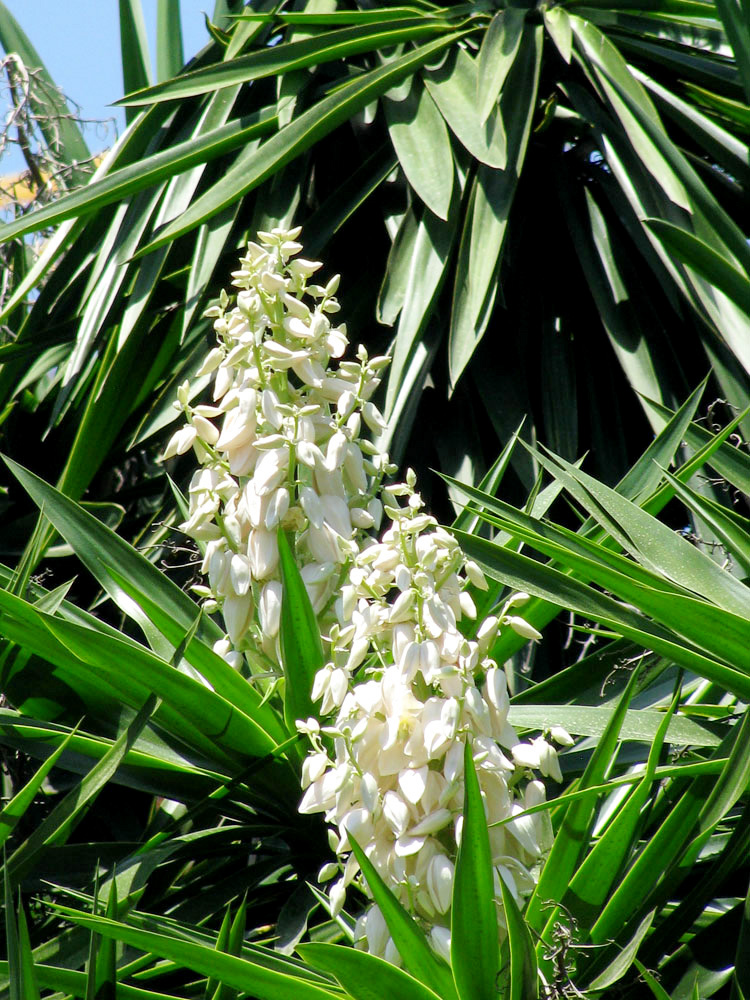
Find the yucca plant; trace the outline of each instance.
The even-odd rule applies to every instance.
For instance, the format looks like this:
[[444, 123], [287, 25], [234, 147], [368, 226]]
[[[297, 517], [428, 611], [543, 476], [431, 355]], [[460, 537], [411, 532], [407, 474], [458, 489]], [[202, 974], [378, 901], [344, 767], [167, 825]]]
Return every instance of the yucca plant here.
[[[672, 997], [747, 996], [748, 520], [750, 461], [740, 435], [746, 421], [747, 252], [744, 219], [747, 29], [737, 7], [724, 2], [533, 7], [323, 4], [224, 6], [214, 16], [211, 44], [182, 72], [176, 48], [161, 60], [163, 83], [150, 87], [138, 26], [140, 5], [121, 4], [124, 45], [130, 56], [130, 126], [90, 184], [4, 230], [5, 239], [56, 226], [41, 261], [18, 279], [4, 318], [19, 323], [0, 352], [8, 498], [0, 597], [0, 743], [5, 749], [4, 866], [5, 994], [10, 997], [354, 997]], [[294, 727], [302, 705], [310, 705], [319, 632], [292, 559], [280, 571], [291, 654], [263, 679], [234, 668], [219, 617], [187, 594], [196, 556], [180, 534], [173, 550], [188, 566], [158, 569], [194, 458], [174, 463], [174, 491], [153, 459], [168, 440], [177, 386], [191, 380], [181, 407], [194, 422], [212, 373], [194, 377], [211, 342], [205, 310], [250, 232], [304, 222], [306, 249], [343, 273], [343, 312], [372, 355], [392, 342], [394, 375], [379, 400], [390, 420], [377, 442], [419, 469], [437, 464], [459, 511], [452, 535], [491, 580], [488, 590], [466, 588], [481, 622], [526, 595], [521, 632], [505, 627], [487, 653], [504, 668], [512, 698], [507, 719], [520, 735], [566, 729], [577, 742], [560, 756], [562, 787], [488, 830], [482, 806], [482, 760], [466, 750], [462, 832], [450, 899], [450, 948], [439, 955], [428, 917], [397, 897], [351, 834], [363, 888], [334, 897], [317, 878], [334, 859], [321, 816], [299, 814], [305, 739]], [[496, 872], [491, 846], [506, 822], [539, 823], [546, 814], [555, 837], [521, 906]], [[351, 946], [375, 899], [402, 967]], [[0, 5], [5, 48], [21, 38]], [[712, 364], [712, 380], [677, 406]], [[613, 347], [622, 371], [602, 363]], [[165, 28], [177, 5], [161, 3]], [[540, 272], [540, 238], [551, 262]]]

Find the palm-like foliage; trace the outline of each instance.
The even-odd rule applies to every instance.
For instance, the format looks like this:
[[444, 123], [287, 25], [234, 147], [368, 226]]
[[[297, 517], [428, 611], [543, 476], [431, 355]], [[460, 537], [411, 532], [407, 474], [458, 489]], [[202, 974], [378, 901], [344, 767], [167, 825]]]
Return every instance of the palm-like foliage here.
[[[160, 83], [150, 88], [136, 0], [121, 3], [128, 81], [130, 126], [88, 185], [0, 231], [7, 240], [50, 226], [47, 250], [31, 272], [15, 272], [15, 292], [1, 318], [14, 333], [0, 349], [0, 393], [13, 507], [2, 537], [10, 564], [28, 540], [38, 508], [45, 516], [18, 567], [3, 566], [0, 743], [11, 756], [0, 838], [5, 844], [6, 993], [12, 1000], [49, 995], [155, 997], [373, 997], [373, 991], [411, 998], [535, 995], [538, 969], [557, 996], [747, 996], [747, 754], [749, 540], [747, 518], [727, 497], [750, 491], [747, 453], [702, 425], [698, 392], [672, 411], [712, 366], [711, 392], [745, 408], [749, 312], [746, 201], [750, 41], [739, 5], [692, 0], [555, 6], [294, 4], [287, 7], [221, 5], [211, 44], [181, 73], [177, 48], [162, 47]], [[411, 464], [450, 473], [462, 542], [497, 580], [484, 611], [510, 586], [533, 595], [523, 614], [541, 630], [565, 609], [586, 653], [557, 651], [552, 626], [531, 665], [521, 638], [508, 631], [492, 652], [513, 681], [512, 723], [523, 731], [562, 725], [582, 740], [563, 760], [566, 786], [550, 807], [557, 838], [524, 915], [505, 896], [509, 941], [496, 960], [475, 902], [490, 883], [477, 790], [467, 782], [464, 843], [455, 885], [452, 972], [362, 862], [404, 960], [404, 973], [335, 942], [351, 939], [352, 917], [329, 918], [313, 880], [328, 851], [321, 825], [296, 814], [300, 753], [279, 692], [264, 699], [211, 650], [219, 627], [152, 564], [173, 505], [153, 456], [171, 419], [174, 390], [204, 354], [209, 326], [201, 314], [249, 231], [302, 222], [307, 250], [344, 274], [342, 306], [359, 339], [379, 348], [393, 339], [394, 369], [385, 400], [391, 448]], [[72, 552], [108, 605], [83, 611], [91, 585], [31, 578], [53, 531], [58, 553]], [[682, 503], [715, 560], [667, 527]], [[125, 509], [124, 536], [150, 543], [143, 554], [109, 530]], [[174, 35], [176, 3], [162, 2], [164, 38]], [[0, 33], [7, 48], [13, 26], [0, 4]], [[587, 447], [593, 450], [583, 472], [573, 462]], [[312, 941], [290, 956], [307, 927]], [[710, 496], [698, 474], [719, 483]], [[552, 477], [538, 492], [536, 471]]]
[[[0, 389], [9, 450], [17, 454], [29, 425], [48, 433], [43, 460], [67, 495], [112, 499], [112, 484], [100, 475], [105, 459], [126, 470], [127, 502], [160, 494], [140, 456], [157, 441], [172, 415], [167, 402], [205, 340], [203, 312], [217, 267], [225, 266], [248, 231], [294, 221], [305, 226], [305, 244], [348, 277], [345, 307], [360, 339], [383, 346], [393, 330], [393, 370], [385, 400], [394, 455], [476, 481], [524, 415], [524, 438], [545, 442], [569, 460], [593, 448], [592, 467], [612, 483], [621, 476], [651, 432], [663, 422], [656, 404], [673, 405], [714, 366], [714, 393], [741, 407], [748, 360], [748, 250], [745, 236], [747, 28], [730, 3], [628, 3], [498, 7], [492, 4], [385, 6], [375, 11], [351, 5], [255, 5], [174, 78], [138, 91], [126, 100], [133, 123], [88, 186], [0, 230], [4, 240], [59, 223], [40, 264], [19, 285], [2, 318], [15, 315], [14, 339], [5, 346]], [[133, 79], [148, 79], [132, 14], [124, 31]], [[533, 480], [534, 461], [523, 454], [513, 464], [527, 489]], [[409, 438], [416, 419], [434, 429], [429, 442]], [[42, 278], [47, 285], [20, 315], [17, 307]], [[31, 382], [25, 375], [30, 357], [38, 359]]]

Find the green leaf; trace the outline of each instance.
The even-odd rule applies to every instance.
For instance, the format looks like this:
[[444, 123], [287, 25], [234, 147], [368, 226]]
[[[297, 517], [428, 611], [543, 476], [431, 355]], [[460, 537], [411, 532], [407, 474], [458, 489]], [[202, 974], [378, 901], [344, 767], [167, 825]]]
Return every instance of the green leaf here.
[[711, 501], [697, 493], [670, 473], [664, 469], [664, 477], [672, 487], [676, 495], [680, 497], [688, 508], [710, 527], [716, 538], [724, 544], [726, 550], [742, 569], [746, 577], [750, 577], [750, 534], [741, 523], [736, 513]]
[[526, 13], [523, 9], [508, 7], [495, 14], [483, 39], [478, 58], [477, 77], [477, 96], [479, 117], [482, 124], [486, 121], [497, 101], [509, 71], [514, 61], [522, 36]]
[[711, 828], [723, 818], [746, 790], [750, 781], [750, 714], [746, 710], [736, 732], [736, 738], [728, 760], [702, 807], [698, 820], [699, 831], [704, 831]]
[[458, 1000], [455, 986], [449, 968], [430, 946], [422, 930], [383, 881], [353, 835], [349, 833], [352, 850], [372, 895], [386, 922], [390, 934], [407, 971], [444, 1000]]
[[464, 750], [464, 777], [465, 793], [462, 830], [455, 871], [451, 915], [451, 961], [454, 979], [460, 1000], [495, 1000], [499, 960], [498, 935], [498, 916], [494, 898], [494, 872], [487, 825], [478, 780], [475, 771], [471, 745], [467, 740]]
[[[646, 841], [636, 858], [622, 877], [591, 930], [591, 940], [595, 943], [603, 943], [617, 936], [635, 914], [651, 908], [650, 901], [658, 902], [660, 885], [682, 857], [694, 831], [700, 815], [716, 783], [714, 776], [706, 775], [695, 778]], [[723, 756], [726, 744], [735, 742], [736, 728], [725, 739], [721, 747], [714, 752], [716, 757]], [[728, 791], [731, 787], [731, 780], [723, 787]], [[722, 774], [728, 766], [728, 761], [722, 766]], [[722, 800], [714, 800], [720, 806]]]
[[[231, 916], [231, 906], [228, 904], [216, 943], [216, 950], [236, 956], [241, 956], [246, 924], [246, 915], [247, 909], [245, 899], [240, 902], [233, 920]], [[208, 979], [205, 991], [206, 1000], [233, 1000], [237, 995], [237, 991], [220, 983], [212, 977]]]
[[184, 73], [175, 79], [141, 91], [129, 92], [126, 97], [115, 103], [133, 107], [164, 101], [180, 100], [270, 76], [275, 77], [301, 69], [413, 41], [449, 31], [452, 26], [436, 19], [413, 18], [409, 21], [395, 20], [392, 26], [381, 24], [358, 26], [319, 34], [297, 41], [280, 43], [216, 64]]
[[546, 29], [557, 48], [560, 55], [566, 63], [570, 65], [572, 50], [572, 30], [567, 12], [562, 6], [557, 6], [544, 11], [544, 21]]
[[735, 1000], [746, 1000], [750, 995], [750, 890], [744, 904], [740, 933], [738, 938], [733, 978], [733, 989], [736, 994]]
[[157, 7], [157, 32], [156, 41], [157, 77], [160, 82], [177, 75], [183, 66], [184, 61], [182, 37], [182, 30], [179, 0], [158, 0]]
[[285, 678], [284, 717], [289, 733], [296, 733], [295, 722], [317, 715], [311, 696], [315, 675], [323, 666], [325, 660], [318, 623], [286, 533], [280, 526], [277, 533], [280, 556], [280, 569], [282, 588], [280, 627], [281, 655]]
[[[250, 992], [258, 1000], [288, 1000], [292, 996], [301, 1000], [338, 1000], [339, 994], [322, 988], [300, 977], [269, 968], [249, 958], [241, 958], [219, 952], [213, 948], [178, 939], [173, 936], [139, 929], [107, 918], [97, 917], [66, 907], [56, 906], [56, 911], [67, 920], [137, 949], [168, 959], [204, 976], [211, 976], [220, 982], [246, 993]], [[262, 954], [266, 949], [258, 948]]]
[[314, 967], [332, 973], [353, 1000], [381, 1000], [385, 996], [394, 1000], [439, 1000], [437, 994], [409, 974], [380, 958], [347, 946], [322, 943], [311, 943], [296, 946], [298, 951], [304, 960]]
[[742, 270], [732, 261], [692, 233], [678, 226], [660, 219], [649, 218], [644, 220], [645, 225], [657, 236], [667, 249], [731, 299], [744, 312], [750, 316], [750, 281]]
[[566, 487], [596, 520], [635, 558], [646, 568], [710, 600], [741, 619], [746, 613], [750, 591], [709, 557], [645, 511], [613, 490], [558, 457], [548, 461], [542, 454], [537, 458], [555, 476], [561, 478]]
[[155, 716], [160, 724], [192, 748], [200, 750], [209, 759], [226, 763], [274, 753], [278, 745], [261, 727], [227, 700], [139, 645], [64, 619], [45, 614], [13, 595], [0, 591], [0, 633], [25, 646], [58, 667], [58, 677], [71, 683], [84, 703], [91, 697], [95, 704], [103, 702], [111, 712], [112, 701], [138, 708], [151, 690], [163, 700]]
[[397, 100], [387, 97], [382, 100], [389, 133], [402, 168], [409, 182], [430, 210], [443, 220], [447, 220], [450, 207], [454, 176], [453, 155], [447, 129], [444, 121], [433, 100], [419, 78], [415, 75], [408, 92], [403, 99]]
[[8, 960], [9, 992], [9, 1000], [41, 1000], [34, 970], [34, 962], [22, 900], [19, 893], [18, 909], [14, 906], [13, 893], [13, 885], [3, 849], [4, 910], [5, 920], [5, 935]]
[[140, 251], [139, 256], [151, 252], [164, 244], [172, 241], [239, 199], [353, 115], [462, 36], [464, 32], [455, 32], [437, 39], [358, 77], [314, 105], [265, 142], [251, 157], [239, 157], [222, 178], [192, 204], [183, 217], [167, 226], [152, 243]]
[[398, 228], [388, 256], [387, 266], [379, 292], [376, 313], [378, 322], [391, 327], [395, 323], [404, 305], [411, 261], [414, 255], [416, 238], [418, 230], [418, 221], [413, 208], [409, 208], [404, 215]]
[[750, 15], [750, 7], [745, 0], [716, 0], [717, 12], [722, 21], [735, 58], [735, 63], [745, 94], [746, 100], [750, 101], [750, 33], [748, 29], [748, 19]]
[[209, 647], [223, 635], [219, 629], [182, 590], [133, 548], [76, 503], [7, 457], [4, 461], [13, 474], [117, 605], [143, 627], [147, 635], [163, 636], [167, 643], [155, 643], [162, 658], [169, 659], [198, 622], [196, 634], [183, 651], [184, 658], [209, 681], [216, 692], [233, 702], [274, 740], [281, 741], [286, 736], [277, 716], [270, 707], [262, 705], [262, 696]]
[[237, 119], [198, 136], [173, 145], [143, 160], [117, 169], [77, 190], [0, 228], [0, 237], [3, 241], [56, 224], [66, 219], [94, 213], [106, 205], [121, 201], [138, 192], [245, 145], [254, 137], [262, 135], [274, 128], [277, 121], [275, 108], [268, 108]]
[[664, 989], [659, 982], [649, 970], [636, 958], [633, 958], [633, 963], [654, 997], [658, 1000], [670, 1000], [670, 996]]
[[[526, 920], [535, 930], [541, 927], [545, 905], [550, 901], [557, 903], [562, 901], [588, 841], [588, 832], [594, 817], [595, 802], [585, 799], [569, 804], [526, 910]], [[638, 670], [634, 669], [607, 726], [587, 764], [578, 786], [582, 790], [601, 783], [616, 754], [622, 722], [633, 694], [638, 676]], [[553, 922], [554, 910], [547, 922], [548, 927]]]
[[61, 755], [70, 743], [76, 730], [70, 732], [44, 762], [26, 784], [14, 796], [3, 809], [0, 815], [0, 845], [3, 845], [34, 800], [46, 777], [58, 761]]
[[542, 52], [542, 29], [538, 26], [529, 26], [522, 46], [504, 89], [500, 107], [508, 136], [507, 167], [497, 170], [483, 164], [478, 170], [466, 216], [459, 252], [452, 307], [449, 341], [450, 384], [455, 385], [472, 357], [487, 326], [497, 289], [496, 274], [503, 248], [508, 221], [525, 156], [536, 100]]
[[[125, 93], [149, 87], [150, 82], [150, 62], [145, 24], [140, 0], [119, 0], [121, 53], [123, 73], [123, 89]], [[138, 114], [131, 109], [126, 109], [126, 120], [129, 125]]]
[[507, 933], [507, 947], [509, 958], [507, 1000], [532, 1000], [538, 996], [537, 965], [535, 951], [529, 929], [510, 890], [501, 877], [500, 882]]
[[[636, 845], [641, 818], [641, 812], [649, 797], [669, 725], [679, 702], [679, 691], [675, 696], [668, 712], [664, 715], [649, 752], [646, 769], [642, 779], [625, 801], [619, 804], [613, 819], [601, 837], [588, 854], [574, 875], [563, 901], [564, 907], [584, 926], [590, 926], [599, 913], [628, 857]], [[621, 728], [620, 739], [628, 739]]]
[[[227, 905], [222, 921], [216, 941], [216, 951], [227, 952], [230, 930], [232, 923], [231, 910], [231, 906]], [[205, 989], [205, 1000], [212, 1000], [220, 985], [214, 977], [208, 977]]]
[[613, 962], [600, 974], [594, 980], [591, 984], [591, 990], [603, 990], [608, 988], [623, 977], [632, 965], [639, 948], [649, 930], [655, 915], [655, 910], [651, 910], [643, 919], [638, 926], [633, 936], [619, 952]]
[[404, 298], [393, 350], [393, 360], [389, 370], [385, 410], [386, 418], [390, 421], [395, 411], [397, 400], [415, 354], [424, 344], [426, 329], [437, 303], [441, 289], [446, 279], [452, 249], [458, 228], [460, 200], [456, 189], [448, 219], [445, 223], [430, 212], [425, 212], [419, 221], [410, 254], [400, 254], [394, 260], [394, 268], [398, 267], [399, 283], [404, 284]]
[[[359, 25], [370, 24], [399, 19], [411, 19], [426, 9], [428, 5], [417, 3], [411, 6], [388, 5], [382, 8], [346, 11], [337, 10], [290, 12], [292, 11], [277, 11], [272, 14], [251, 12], [246, 8], [241, 14], [237, 15], [237, 20], [268, 21], [275, 17], [286, 24], [308, 26], [351, 24]], [[441, 10], [430, 5], [432, 13], [436, 16], [443, 14]]]
[[659, 653], [736, 693], [743, 698], [750, 696], [750, 679], [747, 674], [712, 658], [696, 647], [655, 623], [649, 621], [626, 605], [620, 604], [598, 591], [581, 584], [570, 576], [509, 549], [456, 530], [456, 536], [466, 554], [477, 561], [487, 574], [513, 588], [591, 618], [641, 646]]
[[[92, 945], [91, 952], [92, 960], [89, 965], [88, 972], [87, 995], [86, 1000], [115, 1000], [116, 995], [117, 965], [116, 942], [111, 939], [102, 939], [92, 932]], [[116, 880], [112, 878], [106, 910], [106, 916], [110, 919], [116, 919], [118, 912], [117, 887]]]
[[[622, 56], [608, 39], [597, 27], [573, 14], [569, 14], [569, 21], [578, 45], [577, 52], [586, 63], [591, 66], [640, 161], [664, 191], [669, 199], [689, 212], [691, 203], [681, 179], [676, 175], [661, 146], [670, 143], [653, 106], [641, 85], [630, 72]], [[656, 143], [645, 123], [651, 123], [662, 138], [662, 142]]]
[[[19, 992], [19, 1000], [41, 1000], [35, 972], [35, 966], [26, 917], [19, 891], [19, 902], [17, 914], [18, 926], [18, 951], [20, 971], [20, 980], [18, 984]], [[11, 985], [11, 998], [12, 996], [12, 983]], [[10, 912], [6, 908], [6, 914]]]
[[[35, 969], [37, 980], [42, 988], [73, 996], [84, 997], [86, 989], [86, 973], [49, 965], [37, 963]], [[182, 998], [121, 983], [117, 983], [117, 1000], [182, 1000]], [[9, 972], [9, 962], [0, 961], [0, 974], [7, 976]]]
[[11, 885], [16, 885], [32, 871], [47, 846], [64, 842], [73, 828], [80, 820], [91, 802], [112, 777], [153, 713], [157, 703], [157, 697], [151, 696], [135, 717], [126, 727], [111, 748], [74, 789], [70, 791], [24, 842], [15, 850], [6, 865], [7, 877]]
[[684, 130], [689, 131], [694, 140], [724, 168], [745, 185], [750, 181], [750, 158], [747, 144], [717, 123], [714, 118], [703, 113], [691, 102], [682, 99], [668, 89], [641, 73], [636, 73], [637, 77], [655, 100], [658, 107]]
[[431, 69], [424, 74], [424, 82], [448, 125], [465, 148], [482, 163], [495, 168], [504, 168], [507, 162], [505, 129], [502, 117], [497, 109], [485, 121], [480, 119], [477, 104], [478, 72], [477, 62], [463, 48], [455, 47], [449, 58], [438, 69]]
[[[485, 475], [479, 485], [478, 492], [493, 497], [497, 490], [506, 472], [523, 425], [521, 424], [513, 433], [492, 466]], [[452, 527], [473, 534], [477, 531], [481, 516], [476, 512], [481, 509], [482, 501], [478, 507], [476, 503], [470, 503], [464, 506], [454, 521]]]
[[[507, 721], [516, 728], [543, 730], [555, 725], [561, 726], [570, 733], [589, 736], [602, 736], [611, 718], [612, 709], [608, 707], [597, 707], [582, 705], [521, 705], [511, 704]], [[652, 744], [668, 716], [663, 712], [647, 709], [627, 710], [622, 722], [620, 738]], [[669, 717], [666, 741], [677, 746], [718, 746], [721, 741], [714, 733], [690, 719], [683, 716]]]

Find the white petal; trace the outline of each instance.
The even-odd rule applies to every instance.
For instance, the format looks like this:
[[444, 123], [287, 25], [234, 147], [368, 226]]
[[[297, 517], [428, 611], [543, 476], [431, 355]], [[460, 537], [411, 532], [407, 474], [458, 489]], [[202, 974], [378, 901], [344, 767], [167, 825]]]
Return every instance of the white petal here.
[[426, 765], [419, 768], [412, 768], [406, 769], [400, 772], [398, 779], [399, 786], [404, 797], [407, 801], [415, 805], [420, 801], [425, 790], [427, 781], [428, 769]]

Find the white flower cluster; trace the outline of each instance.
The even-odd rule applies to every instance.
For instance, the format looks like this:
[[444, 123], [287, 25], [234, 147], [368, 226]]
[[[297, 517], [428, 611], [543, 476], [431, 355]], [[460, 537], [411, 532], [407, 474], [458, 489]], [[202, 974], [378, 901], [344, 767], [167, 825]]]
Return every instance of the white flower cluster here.
[[176, 406], [184, 411], [188, 423], [173, 435], [164, 453], [165, 459], [192, 449], [201, 465], [189, 487], [189, 518], [180, 528], [206, 546], [202, 567], [210, 585], [201, 592], [221, 606], [228, 637], [217, 650], [235, 665], [244, 651], [261, 653], [276, 663], [281, 593], [277, 531], [279, 524], [295, 533], [296, 554], [313, 606], [318, 614], [328, 607], [339, 588], [342, 568], [359, 550], [358, 536], [381, 523], [382, 505], [376, 495], [383, 476], [393, 471], [372, 446], [359, 439], [362, 422], [376, 431], [385, 425], [371, 398], [387, 358], [370, 358], [361, 346], [356, 361], [341, 361], [333, 372], [329, 362], [342, 356], [348, 344], [345, 327], [330, 322], [340, 308], [335, 298], [338, 276], [323, 287], [307, 281], [321, 265], [299, 257], [298, 230], [258, 234], [259, 243], [250, 243], [232, 282], [239, 290], [234, 307], [228, 310], [229, 297], [222, 291], [220, 305], [211, 309], [219, 343], [208, 355], [197, 375], [215, 373], [212, 405], [190, 403], [190, 384], [180, 386]]
[[[324, 286], [307, 283], [320, 264], [299, 258], [298, 231], [272, 230], [250, 244], [232, 283], [239, 289], [234, 307], [224, 293], [213, 313], [219, 345], [210, 352], [198, 375], [215, 373], [212, 405], [192, 405], [187, 382], [177, 395], [188, 422], [170, 439], [165, 458], [193, 449], [201, 466], [189, 487], [189, 516], [182, 529], [205, 546], [203, 596], [222, 611], [228, 635], [216, 650], [237, 667], [245, 653], [277, 674], [281, 591], [276, 534], [279, 524], [294, 533], [296, 557], [321, 629], [328, 660], [315, 679], [312, 695], [328, 725], [313, 719], [297, 723], [314, 748], [303, 763], [301, 813], [324, 812], [337, 861], [324, 867], [320, 881], [335, 879], [329, 895], [333, 912], [339, 911], [352, 881], [366, 890], [348, 839], [351, 833], [401, 901], [429, 930], [437, 952], [448, 953], [451, 898], [463, 803], [463, 747], [470, 739], [489, 824], [491, 845], [498, 899], [502, 878], [519, 902], [534, 886], [534, 868], [551, 843], [548, 814], [519, 815], [544, 798], [545, 788], [532, 771], [561, 780], [556, 751], [544, 737], [522, 743], [509, 723], [505, 674], [487, 654], [501, 625], [535, 640], [540, 634], [513, 611], [528, 595], [513, 595], [500, 613], [479, 623], [472, 594], [487, 587], [480, 568], [466, 558], [456, 540], [425, 512], [411, 470], [404, 483], [382, 486], [396, 468], [361, 435], [363, 421], [373, 432], [384, 428], [382, 417], [370, 400], [387, 358], [370, 359], [360, 346], [356, 362], [341, 360], [348, 344], [344, 325], [335, 325], [337, 277]], [[358, 945], [397, 963], [398, 956], [380, 911], [373, 904], [357, 922]], [[385, 513], [389, 524], [379, 540], [374, 535]], [[569, 744], [569, 736], [558, 729], [552, 738]], [[498, 906], [499, 935], [503, 934], [503, 915]]]
[[[542, 737], [522, 744], [507, 720], [509, 703], [505, 674], [486, 653], [502, 623], [531, 636], [531, 626], [510, 612], [528, 595], [516, 595], [507, 602], [500, 617], [487, 617], [471, 641], [459, 629], [460, 620], [476, 618], [476, 609], [467, 585], [487, 589], [480, 568], [466, 558], [455, 539], [424, 512], [411, 472], [404, 483], [383, 488], [384, 509], [391, 522], [380, 541], [370, 540], [355, 557], [337, 606], [339, 621], [331, 630], [331, 660], [317, 675], [313, 696], [322, 699], [322, 715], [338, 710], [334, 723], [322, 727], [313, 718], [297, 725], [310, 736], [314, 749], [304, 763], [302, 813], [322, 811], [333, 826], [331, 844], [341, 864], [325, 866], [322, 878], [339, 876], [329, 891], [334, 913], [342, 906], [348, 884], [361, 880], [348, 835], [353, 835], [401, 903], [428, 926], [435, 949], [447, 957], [450, 946], [450, 913], [454, 868], [462, 823], [464, 742], [469, 738], [488, 817], [489, 829], [498, 901], [501, 877], [519, 902], [534, 886], [534, 868], [550, 844], [551, 831], [547, 814], [518, 815], [545, 799], [544, 785], [538, 780], [526, 780], [530, 768], [560, 780], [556, 750]], [[371, 952], [397, 962], [398, 956], [379, 909], [373, 905], [359, 918], [355, 937]], [[333, 757], [325, 751], [325, 736], [333, 738]], [[501, 937], [505, 923], [498, 907], [498, 926]]]

